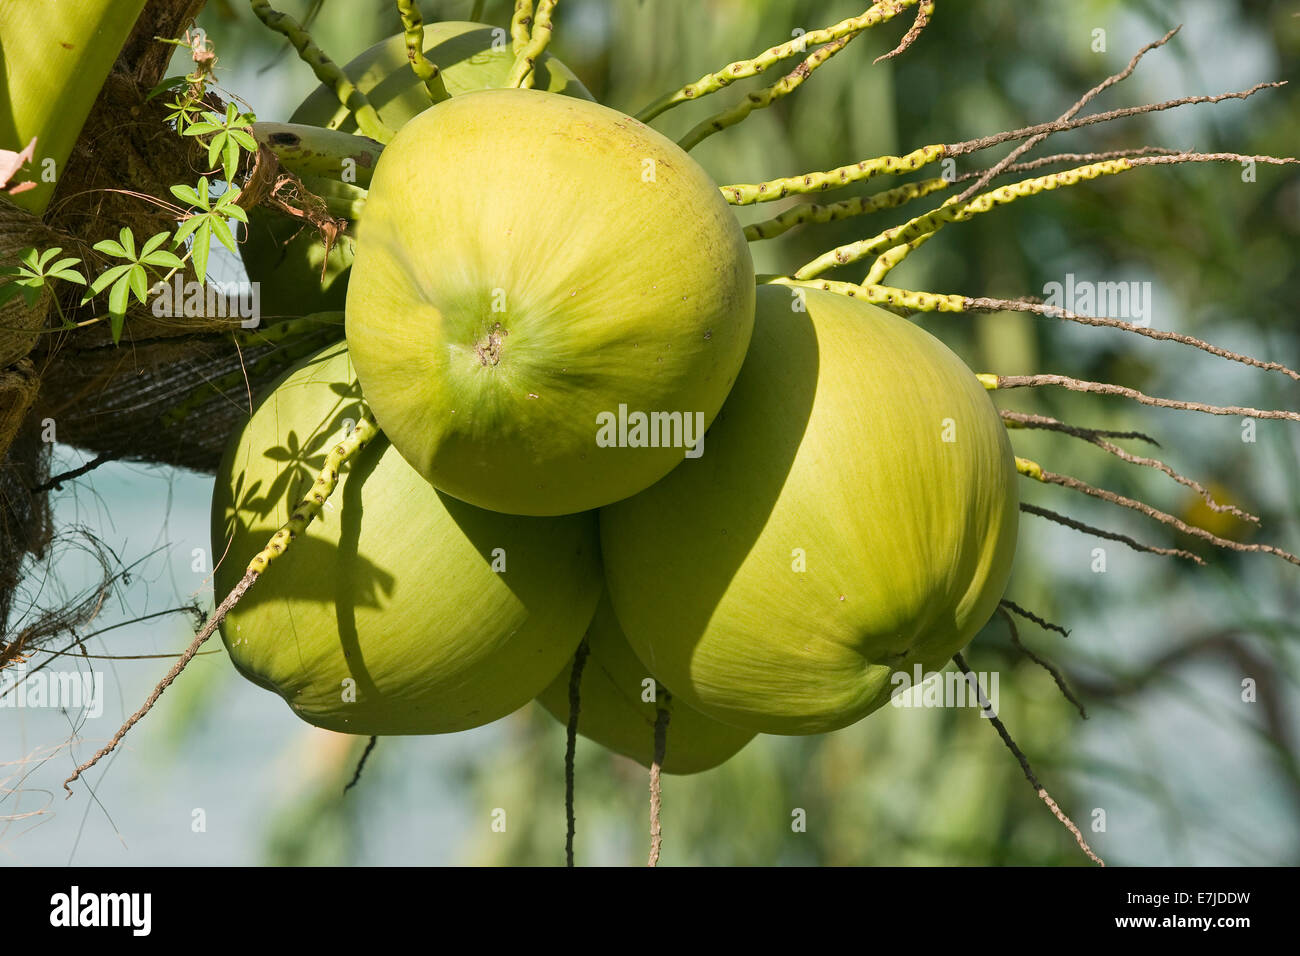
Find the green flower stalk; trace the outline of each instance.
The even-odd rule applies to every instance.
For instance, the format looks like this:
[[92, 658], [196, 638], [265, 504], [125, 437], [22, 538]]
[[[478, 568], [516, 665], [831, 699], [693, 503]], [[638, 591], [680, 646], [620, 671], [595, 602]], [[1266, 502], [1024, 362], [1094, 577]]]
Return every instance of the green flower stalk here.
[[688, 151], [713, 134], [742, 121], [755, 110], [766, 108], [795, 90], [817, 69], [842, 49], [858, 34], [850, 33], [818, 49], [778, 82], [764, 89], [750, 93], [746, 98], [734, 107], [724, 110], [701, 122], [678, 141], [678, 145]]
[[531, 32], [526, 43], [518, 51], [516, 60], [506, 84], [506, 88], [534, 88], [534, 65], [549, 44], [553, 30], [552, 19], [557, 0], [540, 0], [532, 24]]
[[351, 110], [362, 133], [382, 143], [387, 143], [396, 133], [382, 121], [364, 93], [357, 89], [335, 62], [329, 58], [313, 40], [309, 32], [293, 18], [272, 8], [267, 0], [250, 0], [251, 9], [267, 27], [286, 37], [293, 46], [302, 60], [310, 66], [319, 80], [333, 89], [340, 102]]
[[647, 122], [674, 106], [721, 90], [737, 80], [758, 75], [783, 60], [805, 52], [808, 47], [832, 42], [886, 22], [916, 4], [918, 0], [880, 0], [858, 16], [846, 19], [829, 27], [809, 32], [784, 43], [770, 48], [751, 59], [734, 62], [723, 68], [660, 98], [635, 114], [638, 121]]
[[424, 26], [417, 0], [397, 0], [397, 6], [403, 25], [408, 57], [413, 71], [425, 85], [431, 103], [436, 103], [448, 98], [449, 94], [442, 79], [439, 68], [424, 55]]

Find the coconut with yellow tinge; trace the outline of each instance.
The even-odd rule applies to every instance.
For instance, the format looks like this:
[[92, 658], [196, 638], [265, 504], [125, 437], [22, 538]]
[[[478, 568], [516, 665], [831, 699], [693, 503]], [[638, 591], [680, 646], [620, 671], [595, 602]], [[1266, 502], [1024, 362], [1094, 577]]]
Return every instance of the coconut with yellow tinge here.
[[893, 673], [938, 670], [992, 616], [1007, 581], [1015, 548], [1018, 512], [1015, 463], [1005, 429], [985, 390], [959, 358], [918, 326], [872, 305], [827, 292], [762, 286], [753, 341], [738, 381], [707, 437], [705, 452], [641, 494], [601, 511], [602, 554], [612, 605], [636, 655], [683, 700], [721, 721], [772, 734], [808, 734], [844, 728], [888, 701]]
[[[686, 426], [711, 422], [736, 377], [752, 332], [754, 271], [742, 230], [708, 175], [674, 143], [628, 116], [596, 104], [534, 90], [492, 90], [456, 96], [420, 114], [401, 129], [377, 162], [358, 239], [347, 302], [346, 334], [361, 384], [376, 419], [399, 452], [436, 487], [480, 507], [522, 514], [561, 514], [585, 510], [633, 495], [668, 473], [690, 451]], [[657, 429], [636, 431], [637, 416], [656, 416]], [[633, 428], [607, 428], [615, 416]]]
[[[587, 633], [588, 653], [581, 671], [578, 732], [605, 748], [629, 757], [648, 767], [653, 761], [658, 707], [669, 711], [663, 771], [675, 774], [689, 774], [711, 769], [733, 756], [755, 736], [754, 732], [723, 724], [706, 716], [678, 698], [664, 692], [630, 648], [606, 595], [602, 597]], [[569, 719], [570, 663], [537, 698], [543, 707], [564, 725]], [[653, 690], [655, 699], [648, 699], [648, 689]]]
[[[343, 469], [337, 488], [322, 513], [265, 572], [221, 624], [231, 661], [248, 679], [281, 695], [302, 719], [330, 730], [358, 734], [429, 734], [465, 730], [509, 714], [540, 692], [572, 656], [594, 612], [601, 586], [594, 514], [542, 519], [482, 511], [436, 491], [407, 465], [381, 434]], [[345, 346], [339, 342], [300, 364], [276, 386], [229, 445], [217, 475], [213, 501], [213, 549], [221, 558], [214, 583], [217, 594], [227, 593], [309, 486], [325, 455], [363, 410]]]
[[[266, 316], [296, 315], [343, 308], [354, 240], [350, 232], [340, 235], [328, 253], [315, 229], [259, 206], [249, 210], [249, 221], [240, 252], [250, 279], [261, 283], [261, 309]], [[473, 22], [439, 22], [424, 25], [424, 53], [438, 67], [446, 90], [451, 96], [504, 86], [516, 59], [503, 29]], [[342, 67], [344, 74], [367, 98], [385, 124], [395, 131], [432, 104], [425, 86], [410, 67], [403, 33], [375, 44]], [[333, 89], [322, 84], [302, 102], [290, 117], [291, 122], [356, 133], [356, 123]], [[546, 52], [535, 64], [535, 88], [590, 101], [592, 96], [570, 69]], [[333, 183], [316, 179], [306, 183], [316, 194], [340, 194], [348, 198], [364, 197], [364, 191], [343, 182]]]

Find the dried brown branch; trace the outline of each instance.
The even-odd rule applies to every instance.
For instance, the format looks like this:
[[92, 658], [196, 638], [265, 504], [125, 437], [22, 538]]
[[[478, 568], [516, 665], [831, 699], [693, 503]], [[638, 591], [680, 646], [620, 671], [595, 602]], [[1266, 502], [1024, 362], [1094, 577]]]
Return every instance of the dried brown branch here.
[[1004, 421], [1016, 423], [1012, 427], [1054, 430], [1089, 440], [1093, 438], [1129, 439], [1140, 440], [1160, 448], [1158, 441], [1142, 432], [1096, 429], [1070, 425], [1047, 416], [1028, 413], [1022, 413], [1009, 410], [1001, 410], [1000, 414]]
[[1063, 121], [1048, 122], [945, 146], [943, 155], [947, 157], [959, 156], [1045, 133], [1062, 132], [1129, 117], [1172, 109], [1180, 106], [1217, 103], [1230, 99], [1244, 100], [1263, 90], [1278, 88], [1287, 85], [1287, 81], [1260, 82], [1249, 89], [1209, 96], [1191, 96], [1140, 106], [1122, 108]]
[[1056, 512], [1021, 501], [1019, 508], [1022, 512], [1038, 516], [1078, 531], [1105, 539], [1117, 541], [1125, 544], [1133, 550], [1141, 552], [1182, 558], [1204, 566], [1204, 560], [1194, 553], [1184, 550], [1147, 545], [1125, 535], [1100, 529]]
[[[1095, 152], [1070, 152], [1054, 154], [1026, 161], [1014, 163], [1004, 168], [997, 175], [1025, 172], [1060, 163], [1069, 163], [1073, 165], [1088, 164], [1122, 158], [1129, 159], [1154, 155], [1177, 155], [1186, 151], [1168, 147], [1146, 146], [1145, 147]], [[986, 170], [973, 170], [956, 177], [952, 182], [960, 183], [981, 177]]]
[[[1085, 325], [1120, 329], [1160, 341], [1171, 341], [1190, 346], [1225, 359], [1264, 370], [1281, 372], [1296, 381], [1300, 381], [1300, 373], [1280, 363], [1261, 360], [1216, 346], [1197, 338], [1180, 333], [1157, 329], [1114, 318], [1090, 316], [1035, 302], [982, 297], [965, 299], [965, 310], [980, 312], [1011, 311], [1026, 312]], [[1192, 154], [1179, 154], [1175, 156], [1155, 158], [1173, 160], [1183, 158]]]
[[362, 773], [371, 754], [377, 744], [378, 737], [375, 735], [371, 735], [359, 759], [352, 778], [349, 783], [344, 786], [344, 794], [350, 790], [360, 781]]
[[69, 797], [73, 796], [70, 784], [78, 779], [84, 771], [92, 767], [112, 751], [134, 725], [147, 714], [156, 702], [215, 631], [228, 612], [259, 577], [258, 571], [250, 569], [215, 610], [189, 646], [150, 695], [143, 706], [132, 715], [113, 736], [108, 744], [102, 748], [89, 760], [78, 766], [70, 777], [66, 779], [63, 785]]
[[1194, 480], [1182, 475], [1160, 460], [1132, 454], [1105, 440], [1094, 430], [1077, 428], [1049, 417], [1004, 410], [1000, 410], [1003, 421], [1016, 423], [1016, 427], [1042, 428], [1062, 432], [1089, 442], [1126, 462], [1159, 470], [1177, 482], [1197, 492], [1211, 509], [1217, 512], [1231, 514], [1245, 521], [1260, 525], [1260, 518], [1235, 506], [1217, 502], [1207, 488]]
[[1272, 545], [1245, 543], [1223, 538], [1197, 526], [1191, 525], [1174, 516], [1142, 502], [1105, 489], [1098, 488], [1071, 476], [1058, 474], [1043, 469], [1030, 476], [1045, 483], [1056, 484], [1135, 511], [1171, 527], [1187, 535], [1199, 538], [1224, 549], [1245, 552], [1268, 553], [1300, 567], [1300, 557]]
[[872, 64], [877, 64], [896, 57], [907, 50], [918, 38], [929, 22], [934, 12], [934, 2], [923, 2], [918, 5], [915, 21], [912, 26], [893, 50], [876, 58]]
[[1221, 416], [1237, 416], [1261, 419], [1300, 421], [1300, 413], [1287, 410], [1266, 410], [1236, 406], [1216, 406], [1202, 403], [1153, 397], [1131, 388], [1107, 383], [1092, 382], [1054, 374], [996, 376], [996, 387], [1000, 389], [1027, 387], [1057, 386], [1078, 392], [1122, 396], [1149, 406], [1192, 411]]
[[1005, 609], [1037, 625], [1041, 628], [1059, 633], [1064, 637], [1068, 638], [1070, 633], [1066, 628], [1048, 621], [1036, 614], [1023, 608], [1011, 600], [1003, 599], [999, 603]]
[[649, 780], [650, 794], [651, 844], [647, 867], [657, 867], [662, 844], [661, 807], [661, 768], [666, 755], [666, 742], [670, 713], [666, 706], [666, 700], [659, 705], [654, 730], [654, 757], [650, 770]]
[[[1090, 90], [1057, 119], [1057, 124], [1069, 122], [1091, 101], [1111, 86], [1123, 81], [1133, 72], [1142, 58], [1150, 51], [1164, 45], [1180, 30], [1180, 26], [1172, 29], [1160, 39], [1148, 44], [1138, 51], [1123, 70], [1108, 77]], [[955, 202], [959, 205], [963, 204], [987, 185], [990, 181], [1009, 167], [1021, 156], [1046, 139], [1053, 132], [1049, 130], [1030, 137], [1015, 148], [1008, 156], [981, 175], [976, 182], [962, 193]]]
[[565, 775], [566, 837], [565, 851], [567, 867], [574, 867], [573, 847], [575, 834], [575, 760], [580, 711], [580, 684], [589, 650], [588, 642], [585, 635], [574, 655], [571, 668], [569, 684], [569, 712], [566, 730]]
[[1074, 694], [1068, 685], [1063, 675], [1056, 666], [1030, 649], [1021, 642], [1016, 625], [1006, 606], [1007, 602], [1002, 602], [1004, 606], [999, 608], [999, 612], [1007, 623], [1012, 644], [1034, 662], [1050, 674], [1062, 693], [1076, 708], [1083, 719], [1087, 719], [1086, 709]]
[[[1093, 862], [1100, 866], [1106, 866], [1088, 845], [1079, 829], [1064, 813], [1037, 779], [1026, 757], [1016, 744], [999, 718], [990, 713], [988, 717], [1002, 741], [1017, 759], [1026, 778], [1034, 789], [1039, 798], [1043, 800], [1057, 818], [1073, 835], [1081, 848]], [[972, 672], [961, 654], [957, 653], [953, 657], [954, 662], [976, 689], [979, 700], [984, 701], [984, 694], [978, 683], [978, 679]]]

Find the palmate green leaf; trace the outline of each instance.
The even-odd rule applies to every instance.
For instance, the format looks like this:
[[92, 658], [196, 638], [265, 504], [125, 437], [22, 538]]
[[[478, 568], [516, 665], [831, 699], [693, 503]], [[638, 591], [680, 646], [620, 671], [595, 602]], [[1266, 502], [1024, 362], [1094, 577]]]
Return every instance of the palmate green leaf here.
[[224, 210], [228, 218], [236, 220], [247, 225], [248, 223], [247, 215], [244, 209], [236, 205], [231, 205]]
[[178, 245], [180, 244], [205, 222], [207, 218], [207, 214], [197, 214], [190, 216], [180, 223], [174, 235], [174, 243]]
[[214, 215], [209, 219], [212, 229], [219, 241], [232, 252], [238, 254], [238, 249], [228, 223], [223, 219]]
[[94, 244], [93, 249], [116, 258], [130, 258], [122, 245], [115, 240], [105, 239]]
[[135, 260], [137, 257], [135, 242], [132, 230], [128, 227], [123, 227], [120, 232], [119, 236], [119, 240], [122, 246], [126, 251], [128, 258]]
[[171, 269], [180, 269], [184, 267], [184, 261], [168, 250], [157, 250], [146, 256], [142, 256], [139, 261], [144, 264]]
[[45, 274], [50, 277], [85, 285], [87, 279], [80, 273], [70, 267], [83, 262], [78, 258], [66, 257], [58, 260], [48, 267]]
[[148, 294], [148, 277], [144, 266], [138, 264], [131, 267], [127, 275], [129, 290], [134, 293], [138, 301], [142, 304], [146, 303]]
[[191, 250], [196, 276], [201, 285], [206, 281], [206, 267], [208, 261], [212, 230], [210, 217], [206, 216], [196, 217], [202, 221], [195, 231]]
[[139, 261], [145, 261], [151, 252], [160, 247], [169, 237], [169, 233], [165, 232], [160, 232], [150, 237], [142, 246], [138, 258]]
[[249, 152], [256, 152], [257, 146], [255, 139], [245, 129], [232, 129], [229, 134], [232, 139], [239, 144], [240, 147]]
[[44, 271], [47, 264], [52, 258], [62, 251], [62, 247], [53, 247], [46, 250], [39, 255], [36, 265], [37, 269]]
[[[187, 127], [184, 135], [191, 136], [202, 136], [222, 130], [222, 126], [210, 121], [199, 121], [197, 122], [191, 122]], [[209, 112], [206, 116], [212, 116]]]
[[39, 269], [39, 263], [37, 251], [34, 247], [29, 247], [23, 251], [20, 260], [23, 264], [28, 266], [34, 270]]
[[197, 206], [201, 205], [200, 198], [194, 188], [187, 185], [174, 185], [169, 188], [175, 197], [191, 206]]
[[18, 282], [11, 282], [0, 286], [0, 307], [20, 295], [29, 309], [34, 307], [40, 295], [40, 287], [34, 287]]
[[221, 154], [227, 136], [222, 132], [212, 138], [209, 144], [208, 163], [210, 167], [214, 167], [217, 159]]
[[119, 341], [130, 289], [128, 280], [123, 280], [115, 283], [111, 288], [109, 294], [109, 310], [114, 344]]
[[94, 280], [85, 296], [82, 300], [83, 304], [99, 293], [106, 287], [130, 270], [131, 264], [125, 264], [112, 267]]
[[223, 149], [223, 171], [227, 181], [233, 180], [238, 167], [240, 155], [240, 147], [234, 136], [233, 130], [227, 137]]

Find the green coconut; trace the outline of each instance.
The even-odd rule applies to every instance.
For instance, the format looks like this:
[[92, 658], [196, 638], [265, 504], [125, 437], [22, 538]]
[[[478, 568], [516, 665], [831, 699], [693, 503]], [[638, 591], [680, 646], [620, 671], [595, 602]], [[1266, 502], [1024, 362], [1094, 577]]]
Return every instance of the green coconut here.
[[[722, 724], [708, 717], [658, 686], [627, 642], [606, 594], [602, 597], [587, 632], [588, 652], [580, 678], [578, 733], [604, 747], [649, 767], [653, 760], [655, 729], [659, 706], [669, 711], [663, 771], [671, 774], [689, 774], [711, 769], [733, 756], [755, 736], [754, 732]], [[560, 722], [568, 726], [571, 662], [538, 697], [539, 703]], [[654, 689], [654, 699], [647, 700], [648, 689]]]
[[564, 514], [607, 504], [641, 491], [703, 447], [699, 443], [738, 374], [753, 325], [754, 274], [741, 226], [704, 170], [673, 142], [631, 118], [604, 106], [535, 90], [491, 90], [457, 96], [430, 108], [403, 127], [375, 164], [347, 299], [346, 334], [360, 380], [378, 422], [400, 453], [436, 487], [480, 507], [522, 514]]
[[637, 496], [601, 511], [602, 552], [611, 602], [636, 655], [681, 698], [717, 720], [767, 733], [806, 735], [848, 726], [888, 701], [894, 673], [938, 670], [992, 616], [1008, 579], [1016, 544], [1018, 497], [1013, 453], [997, 411], [973, 373], [943, 344], [916, 325], [872, 305], [828, 292], [761, 286], [753, 343], [733, 392], [707, 437], [705, 454]]
[[[250, 279], [261, 283], [261, 308], [265, 316], [296, 315], [343, 309], [354, 241], [352, 229], [340, 235], [328, 254], [316, 230], [258, 206], [251, 211], [240, 252]], [[507, 80], [515, 59], [505, 30], [469, 21], [425, 24], [425, 55], [439, 67], [446, 90], [453, 96], [478, 90], [501, 87]], [[344, 73], [367, 98], [385, 124], [396, 130], [431, 105], [424, 83], [411, 71], [403, 33], [375, 44], [342, 67]], [[322, 84], [290, 116], [291, 122], [356, 133], [356, 124], [333, 90]], [[591, 101], [592, 96], [570, 69], [546, 52], [535, 65], [536, 88]], [[365, 192], [347, 184], [308, 183], [317, 194], [342, 189], [349, 199]]]
[[[322, 514], [273, 563], [222, 622], [222, 636], [235, 667], [250, 680], [281, 695], [301, 718], [322, 728], [354, 734], [428, 734], [458, 731], [488, 723], [515, 710], [542, 691], [572, 656], [594, 612], [601, 586], [594, 514], [545, 519], [509, 516], [477, 509], [436, 491], [407, 465], [381, 434], [346, 466]], [[338, 342], [296, 366], [261, 403], [245, 427], [232, 438], [216, 477], [212, 516], [216, 592], [226, 594], [310, 486], [327, 453], [364, 409], [344, 344]]]

